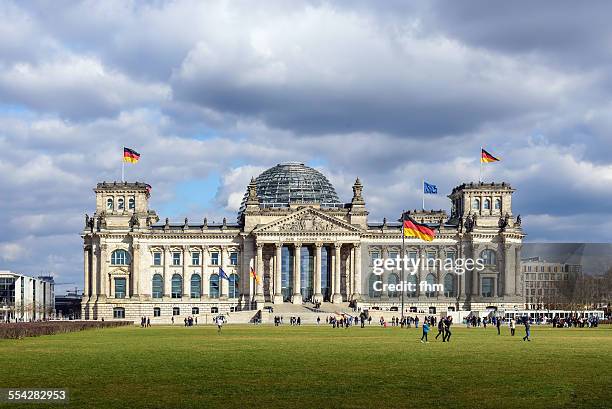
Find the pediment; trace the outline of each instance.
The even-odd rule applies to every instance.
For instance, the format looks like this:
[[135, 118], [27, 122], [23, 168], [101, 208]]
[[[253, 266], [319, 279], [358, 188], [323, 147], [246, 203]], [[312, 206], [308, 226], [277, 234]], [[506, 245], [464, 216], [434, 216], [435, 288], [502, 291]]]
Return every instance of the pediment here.
[[292, 214], [279, 219], [262, 226], [256, 228], [252, 233], [285, 232], [307, 232], [311, 233], [330, 232], [336, 232], [359, 233], [360, 229], [342, 220], [319, 211], [313, 208], [307, 208], [298, 210]]

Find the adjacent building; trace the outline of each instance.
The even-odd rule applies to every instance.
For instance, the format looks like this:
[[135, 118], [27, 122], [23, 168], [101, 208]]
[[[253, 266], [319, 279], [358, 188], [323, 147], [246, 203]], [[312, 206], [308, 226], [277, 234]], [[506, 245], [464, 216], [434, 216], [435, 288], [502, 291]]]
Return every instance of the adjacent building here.
[[580, 264], [572, 264], [556, 262], [549, 262], [539, 257], [533, 257], [522, 260], [523, 282], [523, 287], [526, 309], [538, 309], [557, 304], [563, 304], [565, 296], [571, 292], [573, 288], [573, 284], [582, 274], [582, 269]]
[[48, 276], [41, 276], [36, 278], [13, 272], [0, 270], [0, 322], [31, 321], [50, 319], [54, 317], [55, 308], [54, 297], [54, 281], [52, 277]]
[[[95, 187], [95, 211], [92, 217], [86, 215], [83, 242], [85, 288], [82, 303], [82, 317], [86, 319], [138, 319], [145, 315], [161, 323], [198, 314], [260, 309], [267, 305], [321, 302], [370, 308], [397, 308], [400, 304], [399, 291], [377, 291], [376, 281], [394, 285], [400, 281], [402, 271], [387, 271], [381, 276], [373, 275], [373, 263], [376, 258], [395, 258], [402, 250], [402, 228], [399, 214], [379, 222], [371, 222], [362, 184], [358, 178], [352, 186], [353, 196], [348, 202], [341, 201], [332, 185], [322, 173], [301, 163], [290, 162], [277, 164], [249, 182], [235, 222], [210, 223], [207, 218], [175, 224], [166, 219], [162, 222], [155, 211], [149, 208], [150, 186], [144, 183], [102, 182]], [[412, 259], [451, 258], [481, 258], [485, 262], [483, 271], [471, 270], [459, 275], [422, 264], [417, 274], [404, 278], [413, 283], [444, 283], [443, 291], [418, 290], [405, 294], [406, 309], [440, 313], [448, 311], [523, 308], [523, 292], [520, 274], [521, 246], [524, 235], [519, 217], [512, 214], [512, 196], [515, 191], [507, 183], [466, 183], [455, 187], [449, 196], [451, 211], [410, 211], [410, 216], [436, 230], [436, 239], [429, 242], [406, 238], [405, 255]]]

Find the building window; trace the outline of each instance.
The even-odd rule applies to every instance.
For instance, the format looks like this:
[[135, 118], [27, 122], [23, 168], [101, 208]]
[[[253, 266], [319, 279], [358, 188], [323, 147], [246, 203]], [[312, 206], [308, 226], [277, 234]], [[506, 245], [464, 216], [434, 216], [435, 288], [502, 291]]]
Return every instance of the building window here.
[[389, 258], [394, 260], [398, 257], [399, 253], [398, 251], [389, 251]]
[[492, 278], [484, 277], [486, 278], [482, 278], [482, 296], [485, 297], [493, 297], [494, 285], [494, 279]]
[[177, 316], [180, 315], [180, 308], [178, 307], [173, 307], [173, 316]]
[[230, 265], [232, 265], [234, 266], [238, 264], [238, 253], [236, 252], [231, 252], [230, 255]]
[[407, 296], [412, 297], [416, 297], [417, 295], [417, 278], [416, 274], [409, 274], [407, 281], [408, 281], [409, 285]]
[[216, 274], [212, 274], [210, 278], [210, 286], [209, 291], [211, 299], [212, 298], [219, 298], [219, 276]]
[[240, 294], [238, 289], [239, 277], [237, 274], [230, 274], [229, 279], [229, 297], [232, 298], [238, 298]]
[[162, 256], [161, 252], [154, 252], [153, 255], [153, 265], [157, 266], [161, 266], [161, 256]]
[[219, 253], [217, 252], [211, 252], [211, 265], [219, 265]]
[[374, 265], [375, 260], [380, 259], [380, 252], [378, 251], [372, 251], [370, 254], [370, 264], [373, 265]]
[[117, 209], [120, 210], [124, 210], [124, 200], [123, 198], [119, 198], [118, 201]]
[[182, 298], [182, 278], [179, 274], [175, 274], [172, 276], [171, 285], [171, 297], [174, 298]]
[[128, 201], [128, 209], [130, 210], [134, 210], [135, 208], [135, 198], [131, 197], [130, 197]]
[[129, 254], [126, 250], [120, 249], [112, 252], [111, 257], [111, 264], [114, 265], [128, 265], [130, 261]]
[[197, 307], [192, 307], [192, 315], [199, 315], [199, 308]]
[[161, 309], [158, 307], [154, 307], [153, 312], [153, 316], [156, 317], [160, 317], [161, 315]]
[[163, 277], [159, 274], [155, 274], [152, 279], [152, 297], [155, 298], [162, 298], [163, 294]]
[[483, 207], [486, 210], [490, 210], [491, 208], [491, 203], [490, 198], [489, 200], [488, 198], [484, 200]]
[[381, 288], [382, 286], [381, 280], [381, 276], [373, 274], [370, 274], [369, 281], [368, 290], [368, 294], [370, 298], [380, 298], [382, 294]]
[[181, 265], [181, 253], [179, 252], [173, 252], [172, 255], [172, 264], [175, 266]]
[[114, 210], [113, 209], [113, 200], [112, 198], [108, 198], [106, 204], [106, 209], [110, 211]]
[[414, 261], [415, 263], [418, 258], [418, 252], [416, 251], [409, 251], [408, 253], [408, 257], [409, 259]]
[[496, 200], [495, 198], [495, 210], [501, 210], [502, 204], [502, 203], [501, 199], [497, 198]]
[[201, 277], [197, 274], [193, 274], [191, 278], [191, 298], [200, 298], [201, 290]]
[[114, 283], [115, 281], [115, 298], [125, 298], [126, 296], [126, 278], [122, 277], [120, 278], [115, 278]]
[[455, 289], [455, 278], [452, 272], [445, 275], [444, 284], [444, 295], [447, 297], [454, 297], [456, 296]]
[[125, 309], [121, 307], [117, 307], [113, 308], [113, 318], [116, 319], [124, 319], [125, 317]]
[[217, 314], [218, 312], [218, 307], [211, 307], [210, 311], [212, 312], [210, 313]]
[[426, 278], [427, 287], [425, 293], [426, 297], [435, 297], [436, 294], [434, 290], [433, 290], [435, 282], [435, 278], [433, 274], [428, 274]]
[[480, 199], [476, 198], [474, 198], [472, 202], [472, 209], [475, 210], [480, 210]]
[[[391, 273], [388, 278], [388, 284], [389, 286], [393, 285], [397, 285], [399, 282], [399, 278], [397, 274], [393, 273]], [[393, 289], [393, 292], [389, 287], [388, 290], [388, 297], [393, 298], [397, 298], [399, 294], [396, 288]]]
[[485, 265], [491, 266], [496, 265], [496, 254], [494, 250], [488, 249], [486, 249], [481, 252], [481, 258], [483, 261]]
[[192, 255], [192, 265], [197, 266], [201, 265], [200, 264], [200, 253], [198, 252], [193, 252]]

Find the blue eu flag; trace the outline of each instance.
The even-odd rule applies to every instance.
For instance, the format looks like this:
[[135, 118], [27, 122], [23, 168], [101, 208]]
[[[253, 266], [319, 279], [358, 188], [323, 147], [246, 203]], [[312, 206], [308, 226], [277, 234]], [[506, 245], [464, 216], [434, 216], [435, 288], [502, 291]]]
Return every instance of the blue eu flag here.
[[221, 267], [220, 269], [219, 267], [219, 276], [221, 279], [225, 279], [229, 281], [229, 277], [228, 276]]
[[432, 184], [426, 183], [428, 182], [423, 182], [424, 184], [423, 189], [424, 194], [437, 194], [437, 186]]

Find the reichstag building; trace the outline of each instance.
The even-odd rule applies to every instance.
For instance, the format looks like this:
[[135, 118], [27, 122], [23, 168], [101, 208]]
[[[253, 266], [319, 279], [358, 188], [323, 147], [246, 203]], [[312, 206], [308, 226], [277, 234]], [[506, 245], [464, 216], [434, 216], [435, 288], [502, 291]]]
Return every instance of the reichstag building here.
[[[400, 281], [400, 270], [385, 271], [381, 277], [373, 274], [373, 259], [394, 258], [401, 252], [402, 232], [399, 213], [376, 223], [368, 221], [367, 188], [357, 179], [352, 187], [353, 195], [349, 202], [341, 201], [332, 185], [322, 173], [301, 163], [279, 163], [249, 182], [236, 222], [209, 223], [206, 218], [175, 224], [159, 217], [149, 206], [150, 186], [144, 183], [102, 182], [94, 190], [96, 197], [95, 214], [85, 217], [85, 227], [82, 233], [84, 257], [84, 293], [82, 317], [86, 319], [138, 319], [143, 316], [151, 317], [152, 322], [164, 322], [200, 314], [252, 310], [285, 303], [309, 305], [314, 302], [331, 303], [339, 307], [351, 305], [366, 308], [394, 309], [401, 304], [398, 291], [376, 291], [373, 283], [380, 280], [391, 285]], [[520, 263], [523, 234], [520, 218], [512, 214], [512, 187], [505, 183], [467, 183], [456, 186], [448, 196], [451, 206], [450, 213], [444, 210], [408, 212], [412, 218], [433, 228], [437, 236], [430, 242], [406, 237], [405, 255], [412, 259], [451, 258], [483, 258], [486, 268], [459, 275], [422, 264], [417, 274], [406, 277], [409, 282], [444, 283], [444, 291], [405, 292], [406, 310], [441, 313], [447, 311], [523, 308]], [[256, 280], [250, 271], [262, 278]]]

